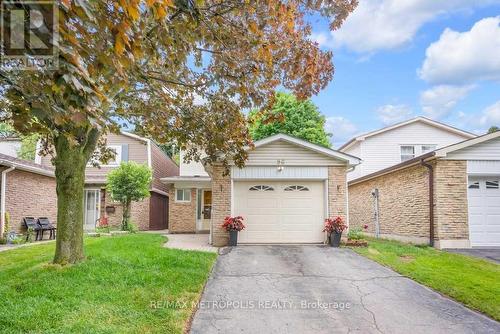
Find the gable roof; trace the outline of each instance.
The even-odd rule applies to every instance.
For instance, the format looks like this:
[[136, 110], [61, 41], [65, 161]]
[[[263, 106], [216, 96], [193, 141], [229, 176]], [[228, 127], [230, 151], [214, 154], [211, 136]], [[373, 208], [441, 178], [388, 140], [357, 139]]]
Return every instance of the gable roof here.
[[477, 137], [475, 134], [465, 131], [443, 123], [436, 121], [430, 119], [422, 116], [419, 116], [414, 118], [401, 122], [376, 130], [359, 135], [351, 139], [344, 144], [339, 148], [339, 151], [345, 150], [355, 143], [364, 140], [369, 137], [374, 136], [386, 132], [411, 124], [419, 122], [453, 133], [460, 135], [467, 138], [473, 138]]
[[4, 166], [13, 167], [17, 169], [26, 171], [31, 172], [42, 175], [54, 177], [55, 176], [53, 168], [44, 166], [40, 164], [26, 160], [21, 159], [10, 156], [4, 154], [0, 154], [0, 165]]
[[308, 149], [327, 156], [344, 161], [348, 162], [349, 165], [356, 165], [360, 163], [361, 159], [352, 155], [328, 148], [288, 135], [284, 134], [277, 134], [254, 142], [254, 147], [257, 148], [270, 143], [278, 141], [285, 141], [298, 146]]
[[367, 175], [362, 176], [356, 179], [349, 181], [349, 185], [357, 183], [371, 179], [397, 170], [404, 169], [414, 165], [419, 164], [423, 161], [426, 161], [439, 158], [445, 158], [447, 154], [455, 151], [483, 143], [496, 138], [500, 138], [500, 131], [496, 132], [479, 136], [456, 143], [427, 153], [394, 165], [372, 173]]

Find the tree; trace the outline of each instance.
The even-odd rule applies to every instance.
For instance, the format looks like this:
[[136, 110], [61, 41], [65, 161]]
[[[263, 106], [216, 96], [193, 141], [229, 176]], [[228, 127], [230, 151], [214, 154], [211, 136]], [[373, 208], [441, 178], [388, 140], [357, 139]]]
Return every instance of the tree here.
[[491, 126], [488, 131], [487, 133], [493, 133], [500, 130], [500, 128], [497, 126]]
[[128, 230], [130, 221], [130, 215], [131, 203], [134, 201], [139, 201], [150, 196], [150, 186], [152, 178], [152, 174], [151, 170], [148, 166], [138, 164], [134, 162], [122, 162], [119, 167], [110, 172], [107, 177], [107, 189], [110, 193], [113, 200], [120, 202], [122, 205], [123, 210], [122, 223], [122, 230]]
[[[316, 1], [282, 0], [249, 1], [245, 0], [97, 0], [93, 1], [57, 0], [59, 15], [58, 42], [53, 44], [59, 54], [57, 70], [39, 68], [35, 71], [14, 71], [7, 68], [0, 69], [0, 106], [4, 119], [10, 118], [15, 129], [22, 134], [38, 133], [43, 143], [42, 154], [52, 154], [55, 167], [58, 202], [58, 231], [54, 262], [61, 264], [77, 262], [84, 258], [83, 245], [83, 192], [85, 167], [91, 158], [108, 159], [113, 153], [105, 149], [104, 134], [118, 131], [122, 120], [134, 126], [138, 131], [162, 144], [173, 141], [182, 149], [186, 149], [186, 159], [200, 161], [200, 151], [205, 151], [207, 164], [220, 160], [227, 167], [229, 160], [242, 167], [247, 156], [244, 147], [251, 144], [242, 109], [269, 106], [277, 86], [293, 91], [301, 99], [317, 93], [327, 85], [333, 76], [332, 53], [319, 50], [319, 45], [310, 39], [311, 28], [303, 16], [316, 13], [327, 20], [331, 29], [337, 29], [357, 4], [357, 0], [320, 0]], [[8, 20], [3, 23], [8, 30]]]
[[320, 113], [318, 109], [309, 99], [305, 100], [299, 100], [294, 95], [285, 93], [277, 93], [274, 104], [270, 110], [261, 111], [254, 109], [249, 114], [249, 130], [253, 140], [258, 140], [279, 133], [287, 134], [327, 147], [331, 146], [329, 139], [330, 134], [326, 133], [324, 128], [325, 122], [325, 117]]

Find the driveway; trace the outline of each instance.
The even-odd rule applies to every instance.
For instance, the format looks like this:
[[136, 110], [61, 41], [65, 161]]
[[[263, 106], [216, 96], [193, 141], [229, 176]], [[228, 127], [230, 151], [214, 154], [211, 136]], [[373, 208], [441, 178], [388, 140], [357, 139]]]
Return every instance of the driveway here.
[[459, 253], [462, 254], [479, 258], [481, 258], [500, 264], [500, 248], [476, 248], [472, 249], [448, 249], [447, 251], [455, 253]]
[[192, 334], [229, 333], [379, 333], [500, 333], [500, 323], [494, 321], [434, 292], [427, 288], [349, 250], [318, 246], [238, 246], [227, 254], [219, 257], [206, 287], [191, 327]]

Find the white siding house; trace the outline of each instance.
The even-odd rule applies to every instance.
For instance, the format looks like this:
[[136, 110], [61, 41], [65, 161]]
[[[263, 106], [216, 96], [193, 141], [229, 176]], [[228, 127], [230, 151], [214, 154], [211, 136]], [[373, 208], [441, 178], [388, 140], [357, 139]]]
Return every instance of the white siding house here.
[[435, 121], [422, 117], [418, 117], [413, 119], [378, 130], [357, 136], [346, 143], [338, 150], [362, 158], [362, 163], [355, 168], [355, 170], [348, 174], [348, 180], [353, 180], [418, 156], [425, 153], [472, 138], [477, 137], [475, 135]]
[[1, 140], [0, 141], [0, 153], [3, 154], [14, 157], [18, 157], [18, 151], [20, 150], [21, 146], [21, 140], [18, 138], [5, 138]]

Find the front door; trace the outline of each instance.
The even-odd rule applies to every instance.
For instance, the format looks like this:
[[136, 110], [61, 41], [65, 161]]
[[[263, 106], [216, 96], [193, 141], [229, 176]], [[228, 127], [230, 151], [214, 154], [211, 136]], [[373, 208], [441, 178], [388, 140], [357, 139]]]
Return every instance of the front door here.
[[95, 229], [97, 219], [99, 219], [100, 215], [100, 189], [86, 189], [84, 193], [84, 231], [94, 231]]
[[197, 231], [209, 231], [210, 229], [211, 216], [212, 198], [212, 190], [198, 189], [197, 194]]

